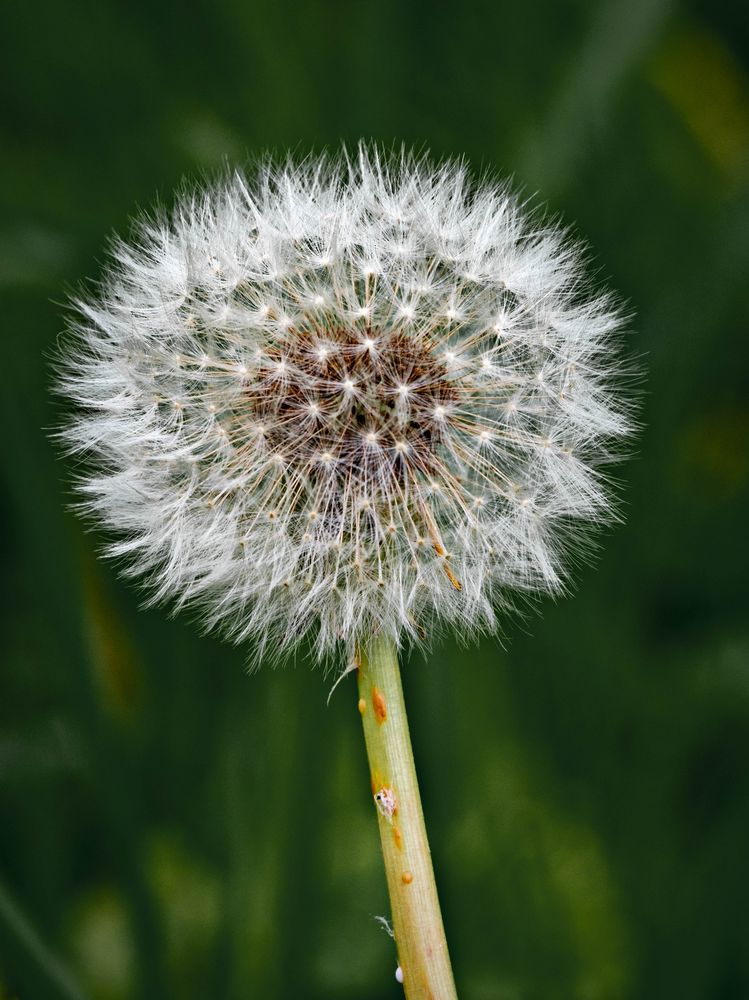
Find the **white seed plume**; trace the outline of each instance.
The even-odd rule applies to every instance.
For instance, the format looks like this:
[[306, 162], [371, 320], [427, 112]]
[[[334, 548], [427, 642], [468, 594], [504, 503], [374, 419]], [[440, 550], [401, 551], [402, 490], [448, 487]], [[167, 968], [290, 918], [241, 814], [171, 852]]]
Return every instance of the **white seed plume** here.
[[108, 552], [125, 559], [128, 573], [146, 576], [153, 599], [200, 605], [207, 621], [238, 641], [256, 636], [259, 652], [276, 653], [310, 636], [320, 657], [383, 629], [397, 641], [426, 638], [443, 622], [466, 634], [493, 628], [513, 592], [558, 592], [564, 584], [562, 557], [583, 528], [611, 516], [602, 470], [615, 441], [630, 430], [629, 407], [615, 386], [622, 367], [614, 345], [622, 320], [610, 296], [586, 291], [581, 250], [563, 231], [530, 215], [502, 185], [472, 182], [464, 167], [359, 147], [358, 155], [261, 166], [250, 180], [239, 173], [181, 200], [172, 214], [141, 220], [134, 243], [115, 242], [109, 271], [93, 301], [78, 301], [74, 337], [65, 346], [61, 389], [79, 405], [64, 434], [70, 450], [92, 457], [80, 485], [86, 509], [118, 535]]

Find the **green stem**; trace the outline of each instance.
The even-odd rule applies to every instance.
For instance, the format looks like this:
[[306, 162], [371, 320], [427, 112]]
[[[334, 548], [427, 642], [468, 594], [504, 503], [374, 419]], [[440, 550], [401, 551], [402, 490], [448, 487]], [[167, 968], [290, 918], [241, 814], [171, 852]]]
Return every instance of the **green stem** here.
[[371, 778], [372, 793], [375, 801], [392, 912], [393, 929], [407, 1000], [457, 1000], [439, 904], [414, 764], [396, 649], [391, 640], [379, 636], [358, 651], [358, 691]]

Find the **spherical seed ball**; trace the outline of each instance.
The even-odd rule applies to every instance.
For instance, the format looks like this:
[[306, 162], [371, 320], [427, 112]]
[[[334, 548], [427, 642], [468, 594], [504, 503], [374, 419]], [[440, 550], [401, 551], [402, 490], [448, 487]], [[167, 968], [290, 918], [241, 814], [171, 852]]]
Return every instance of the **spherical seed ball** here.
[[628, 407], [614, 386], [621, 367], [612, 339], [622, 321], [608, 294], [587, 293], [579, 248], [557, 227], [535, 220], [501, 184], [473, 182], [464, 167], [360, 147], [357, 155], [260, 166], [250, 178], [239, 173], [181, 199], [172, 213], [140, 221], [133, 243], [115, 242], [108, 273], [92, 301], [77, 301], [78, 318], [64, 352], [62, 390], [79, 405], [64, 434], [70, 449], [91, 457], [80, 485], [86, 509], [117, 535], [108, 552], [125, 560], [128, 573], [146, 577], [153, 599], [201, 606], [206, 622], [238, 640], [256, 636], [259, 651], [276, 653], [311, 635], [319, 656], [383, 630], [398, 641], [430, 637], [441, 622], [467, 633], [494, 629], [511, 592], [557, 592], [563, 585], [562, 556], [583, 525], [599, 522], [611, 512], [600, 469], [615, 441], [630, 430]]

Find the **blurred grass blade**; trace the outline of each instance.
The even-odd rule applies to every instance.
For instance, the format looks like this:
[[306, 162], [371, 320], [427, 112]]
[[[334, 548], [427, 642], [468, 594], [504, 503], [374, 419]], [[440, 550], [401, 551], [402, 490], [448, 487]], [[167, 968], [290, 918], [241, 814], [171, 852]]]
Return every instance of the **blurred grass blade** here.
[[67, 1000], [85, 1000], [85, 996], [69, 972], [43, 942], [39, 935], [13, 900], [4, 886], [0, 882], [0, 933], [4, 939], [9, 939], [24, 952], [28, 960], [27, 965], [34, 970], [34, 981], [39, 987], [43, 983], [46, 988], [45, 995], [63, 998]]
[[520, 152], [520, 174], [542, 186], [546, 197], [565, 188], [591, 145], [591, 135], [606, 125], [610, 106], [621, 84], [656, 40], [672, 6], [671, 0], [612, 0], [595, 8], [587, 35], [573, 60], [567, 79], [550, 99], [545, 120], [538, 130], [532, 130]]

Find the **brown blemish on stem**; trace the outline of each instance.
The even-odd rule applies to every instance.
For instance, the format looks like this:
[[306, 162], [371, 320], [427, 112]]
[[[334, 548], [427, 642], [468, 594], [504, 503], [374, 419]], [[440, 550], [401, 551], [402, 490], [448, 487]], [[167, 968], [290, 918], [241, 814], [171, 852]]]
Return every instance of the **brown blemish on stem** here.
[[413, 881], [413, 875], [410, 871], [406, 871], [402, 873], [401, 879], [404, 885], [410, 885]]
[[379, 691], [377, 687], [373, 686], [372, 689], [372, 703], [378, 725], [382, 725], [386, 721], [387, 715], [387, 708], [385, 699], [383, 694]]
[[366, 707], [366, 702], [364, 698], [360, 698], [358, 702], [358, 710], [361, 716], [365, 714], [367, 706]]
[[402, 850], [402, 838], [400, 830], [397, 825], [393, 824], [392, 829], [393, 835], [393, 839], [396, 846], [400, 850]]
[[387, 782], [379, 767], [375, 766], [370, 771], [372, 790], [373, 795], [380, 789], [386, 786]]

